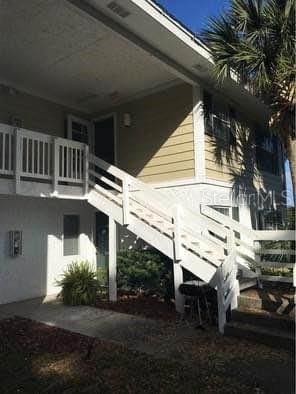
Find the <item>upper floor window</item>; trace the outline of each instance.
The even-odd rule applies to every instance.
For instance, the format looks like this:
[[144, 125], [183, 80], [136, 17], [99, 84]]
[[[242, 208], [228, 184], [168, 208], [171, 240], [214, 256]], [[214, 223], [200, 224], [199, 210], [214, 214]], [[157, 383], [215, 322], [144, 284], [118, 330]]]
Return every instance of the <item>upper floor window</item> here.
[[204, 94], [204, 104], [205, 126], [205, 130], [208, 135], [211, 135], [227, 143], [231, 142], [235, 136], [233, 130], [233, 121], [235, 120], [236, 116], [234, 109], [229, 106], [224, 102], [205, 91]]
[[279, 170], [278, 147], [278, 139], [274, 136], [268, 134], [268, 132], [256, 131], [256, 158], [257, 166], [259, 170], [271, 173], [277, 175], [279, 174]]
[[88, 144], [88, 129], [86, 125], [73, 121], [72, 124], [72, 139], [79, 142]]

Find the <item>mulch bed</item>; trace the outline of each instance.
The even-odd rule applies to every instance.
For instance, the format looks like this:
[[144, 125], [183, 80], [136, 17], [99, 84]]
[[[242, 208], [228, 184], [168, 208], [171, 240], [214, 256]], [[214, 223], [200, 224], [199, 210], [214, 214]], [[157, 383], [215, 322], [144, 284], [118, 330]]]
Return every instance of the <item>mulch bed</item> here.
[[123, 346], [113, 344], [22, 318], [14, 318], [0, 321], [0, 370], [1, 394], [20, 393], [68, 393], [125, 393], [177, 393], [184, 387], [185, 393], [198, 392], [197, 379], [197, 374], [188, 369], [173, 362], [153, 358], [136, 352], [132, 352]]
[[253, 393], [263, 394], [270, 393], [292, 393], [291, 377], [293, 373], [293, 366], [289, 354], [263, 346], [257, 346], [244, 341], [231, 340], [230, 338], [214, 337], [209, 334], [198, 336], [193, 341], [182, 343], [195, 354], [191, 362], [182, 360], [181, 352], [177, 363], [174, 358], [160, 359], [130, 350], [125, 347], [85, 336], [22, 318], [15, 318], [0, 321], [0, 370], [1, 394], [24, 393], [61, 393], [65, 394], [80, 393], [128, 394], [183, 393], [189, 394], [200, 393], [238, 393], [242, 394]]
[[96, 307], [104, 309], [112, 310], [118, 312], [130, 314], [144, 317], [154, 319], [158, 319], [166, 321], [176, 321], [178, 315], [175, 310], [175, 306], [173, 302], [169, 303], [160, 298], [156, 296], [148, 295], [144, 294], [140, 294], [127, 293], [122, 292], [118, 294], [118, 302], [111, 302], [104, 299], [97, 299]]

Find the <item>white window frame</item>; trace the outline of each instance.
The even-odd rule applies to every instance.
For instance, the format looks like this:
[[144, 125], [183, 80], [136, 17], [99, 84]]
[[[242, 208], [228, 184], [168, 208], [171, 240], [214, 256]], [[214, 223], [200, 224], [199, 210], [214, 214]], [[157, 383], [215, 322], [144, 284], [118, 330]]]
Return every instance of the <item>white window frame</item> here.
[[93, 122], [76, 116], [68, 113], [67, 118], [67, 138], [72, 140], [73, 139], [72, 128], [72, 123], [75, 122], [83, 125], [87, 127], [88, 140], [88, 144], [89, 146], [91, 151], [93, 152], [94, 140], [94, 127]]
[[[74, 213], [70, 212], [72, 213], [64, 213], [62, 216], [62, 256], [65, 258], [70, 258], [80, 256], [81, 248], [81, 215], [75, 212]], [[78, 216], [79, 220], [79, 224], [78, 239], [78, 247], [77, 254], [72, 255], [65, 255], [64, 252], [64, 243], [65, 239], [64, 234], [64, 220], [65, 216]]]

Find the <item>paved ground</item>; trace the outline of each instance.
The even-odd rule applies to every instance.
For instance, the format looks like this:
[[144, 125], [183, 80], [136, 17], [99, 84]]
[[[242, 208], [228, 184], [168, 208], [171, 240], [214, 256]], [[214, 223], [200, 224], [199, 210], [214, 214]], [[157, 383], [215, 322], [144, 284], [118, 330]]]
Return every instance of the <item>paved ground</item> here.
[[211, 369], [213, 368], [220, 377], [234, 379], [243, 384], [252, 384], [256, 387], [265, 388], [259, 393], [293, 393], [293, 373], [294, 367], [293, 356], [285, 351], [262, 345], [252, 343], [247, 340], [220, 336], [215, 328], [209, 328], [205, 331], [197, 330], [185, 322], [168, 323], [96, 308], [86, 307], [66, 307], [55, 299], [48, 300], [36, 299], [23, 302], [0, 306], [0, 319], [15, 316], [19, 316], [62, 328], [75, 332], [124, 345], [131, 349], [150, 354], [158, 358], [165, 358], [178, 361], [195, 367], [211, 379]]
[[[174, 335], [166, 335], [167, 340], [172, 339], [175, 341], [176, 337], [183, 337], [185, 333], [192, 337], [196, 335], [196, 330], [185, 323], [174, 324], [121, 313], [86, 306], [76, 307], [65, 306], [53, 297], [45, 299], [41, 298], [0, 306], [0, 319], [13, 316], [18, 316], [34, 320], [82, 334], [126, 345], [130, 348], [152, 354], [162, 354], [159, 343], [152, 344], [151, 338], [161, 336], [170, 329], [174, 329]], [[166, 351], [168, 346], [163, 346]]]

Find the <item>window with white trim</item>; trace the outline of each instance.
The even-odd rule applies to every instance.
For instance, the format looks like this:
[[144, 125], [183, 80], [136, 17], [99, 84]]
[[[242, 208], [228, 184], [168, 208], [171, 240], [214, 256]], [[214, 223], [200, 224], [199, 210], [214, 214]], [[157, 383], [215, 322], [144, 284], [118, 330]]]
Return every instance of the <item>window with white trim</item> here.
[[259, 170], [277, 175], [279, 174], [279, 161], [278, 144], [278, 140], [276, 136], [271, 135], [269, 131], [265, 131], [257, 130], [255, 140], [256, 138], [256, 158], [257, 166]]
[[213, 136], [222, 141], [227, 142], [231, 142], [235, 137], [234, 132], [233, 121], [237, 118], [234, 109], [217, 97], [212, 95], [206, 91], [204, 91], [204, 108], [205, 128], [206, 134]]
[[79, 245], [80, 223], [80, 219], [79, 215], [64, 215], [63, 220], [63, 255], [66, 256], [78, 255], [79, 253]]

